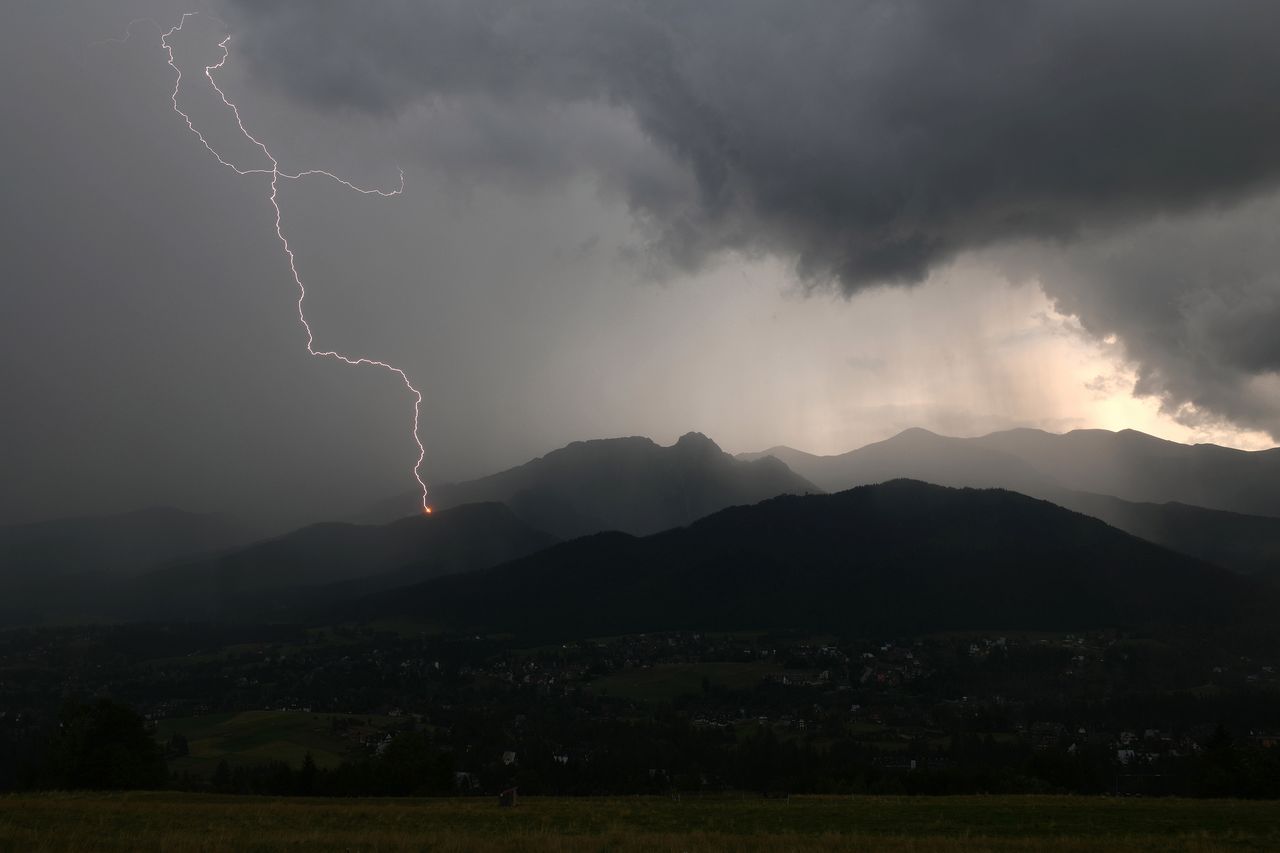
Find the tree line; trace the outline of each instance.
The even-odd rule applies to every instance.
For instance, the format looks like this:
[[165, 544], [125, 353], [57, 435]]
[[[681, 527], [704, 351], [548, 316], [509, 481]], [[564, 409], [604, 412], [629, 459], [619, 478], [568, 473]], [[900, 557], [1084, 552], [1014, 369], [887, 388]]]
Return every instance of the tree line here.
[[185, 754], [188, 745], [179, 734], [160, 744], [136, 711], [108, 699], [67, 703], [55, 724], [19, 739], [7, 731], [0, 742], [0, 790], [171, 789], [287, 796], [444, 796], [472, 793], [490, 794], [514, 785], [526, 794], [569, 795], [739, 791], [769, 793], [916, 794], [1029, 793], [1122, 794], [1280, 798], [1280, 748], [1264, 748], [1234, 737], [1221, 725], [1195, 755], [1167, 756], [1138, 764], [1121, 765], [1111, 749], [1041, 750], [973, 735], [956, 737], [947, 750], [888, 754], [851, 740], [833, 739], [820, 746], [806, 740], [781, 738], [767, 726], [740, 737], [714, 732], [698, 732], [667, 719], [618, 726], [588, 754], [562, 755], [537, 742], [526, 742], [510, 765], [497, 756], [485, 762], [464, 753], [466, 772], [457, 747], [438, 742], [422, 731], [399, 731], [374, 754], [320, 768], [309, 753], [298, 767], [279, 761], [250, 764], [222, 761], [210, 778], [170, 772], [166, 761]]

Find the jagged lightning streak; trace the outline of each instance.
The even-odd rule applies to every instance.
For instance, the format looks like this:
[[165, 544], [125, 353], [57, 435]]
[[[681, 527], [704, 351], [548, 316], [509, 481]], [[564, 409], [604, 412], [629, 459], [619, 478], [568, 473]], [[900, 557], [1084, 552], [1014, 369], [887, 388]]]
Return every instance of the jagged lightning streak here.
[[425, 448], [420, 438], [420, 409], [424, 396], [412, 383], [403, 369], [389, 363], [364, 357], [351, 357], [335, 351], [315, 349], [315, 335], [305, 315], [304, 304], [307, 292], [297, 267], [295, 254], [282, 228], [282, 212], [279, 202], [279, 183], [280, 179], [295, 180], [315, 176], [328, 178], [355, 192], [386, 197], [400, 195], [404, 189], [404, 171], [400, 170], [400, 186], [394, 190], [369, 189], [360, 187], [330, 172], [319, 169], [304, 170], [291, 174], [281, 170], [279, 162], [265, 144], [248, 131], [238, 109], [216, 82], [214, 72], [222, 68], [229, 58], [229, 35], [218, 44], [223, 53], [220, 61], [205, 67], [205, 75], [209, 83], [232, 114], [240, 131], [247, 140], [261, 150], [270, 163], [270, 168], [243, 169], [223, 158], [207, 139], [195, 126], [189, 115], [180, 108], [178, 100], [183, 75], [175, 60], [170, 38], [183, 27], [188, 19], [198, 13], [184, 13], [176, 25], [161, 35], [161, 45], [166, 53], [168, 65], [175, 71], [175, 85], [171, 95], [172, 108], [185, 122], [188, 128], [219, 163], [240, 175], [271, 175], [269, 200], [274, 210], [276, 235], [282, 247], [299, 294], [296, 302], [298, 318], [307, 335], [307, 351], [311, 356], [332, 358], [354, 366], [372, 366], [386, 370], [397, 375], [413, 397], [413, 438], [419, 453], [411, 472], [420, 488], [422, 511], [429, 514], [433, 511], [428, 502], [428, 489], [420, 471], [425, 455]]

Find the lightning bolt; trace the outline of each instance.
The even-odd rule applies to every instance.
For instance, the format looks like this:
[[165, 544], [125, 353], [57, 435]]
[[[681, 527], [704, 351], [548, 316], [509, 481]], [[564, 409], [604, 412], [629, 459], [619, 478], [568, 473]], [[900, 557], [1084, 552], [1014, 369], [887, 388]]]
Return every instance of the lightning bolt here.
[[172, 109], [185, 121], [187, 127], [218, 162], [241, 176], [270, 175], [270, 192], [268, 199], [274, 211], [275, 231], [298, 291], [296, 306], [298, 319], [306, 333], [306, 348], [311, 356], [335, 359], [351, 366], [370, 366], [391, 372], [400, 379], [413, 398], [413, 421], [412, 436], [419, 452], [411, 473], [421, 490], [422, 511], [428, 515], [433, 511], [428, 503], [428, 488], [420, 473], [425, 456], [425, 448], [420, 437], [420, 410], [424, 395], [413, 384], [403, 369], [387, 362], [364, 357], [353, 357], [331, 350], [316, 350], [313, 330], [305, 315], [304, 307], [307, 291], [297, 267], [295, 254], [283, 229], [279, 193], [280, 181], [317, 177], [327, 178], [357, 193], [390, 197], [402, 194], [405, 186], [403, 169], [399, 170], [400, 180], [399, 187], [393, 190], [362, 188], [326, 170], [312, 169], [290, 173], [281, 170], [279, 162], [266, 145], [247, 130], [238, 108], [217, 84], [213, 73], [224, 67], [229, 57], [230, 34], [219, 43], [222, 55], [218, 62], [205, 67], [204, 73], [210, 85], [233, 115], [239, 130], [248, 141], [261, 150], [270, 164], [270, 168], [241, 168], [223, 157], [197, 128], [190, 117], [178, 104], [183, 78], [181, 70], [176, 63], [170, 39], [197, 13], [191, 12], [182, 15], [178, 23], [161, 35], [160, 43], [175, 74], [175, 83], [171, 96]]

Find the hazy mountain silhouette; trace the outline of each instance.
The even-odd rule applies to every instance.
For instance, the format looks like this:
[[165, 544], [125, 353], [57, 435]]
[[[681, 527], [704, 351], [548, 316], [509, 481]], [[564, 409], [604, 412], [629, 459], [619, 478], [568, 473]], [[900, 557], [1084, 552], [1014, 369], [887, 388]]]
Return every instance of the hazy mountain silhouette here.
[[1136, 431], [1078, 430], [1059, 435], [1031, 429], [1017, 429], [992, 434], [972, 440], [975, 445], [999, 451], [1021, 459], [1063, 487], [1073, 490], [1110, 495], [1134, 502], [1172, 502], [1251, 515], [1280, 517], [1280, 448], [1261, 451], [1243, 451], [1210, 444], [1187, 445], [1158, 438]]
[[1042, 496], [1069, 509], [1096, 517], [1117, 528], [1172, 549], [1239, 572], [1266, 577], [1280, 582], [1280, 518], [1247, 515], [1198, 507], [1172, 502], [1162, 504], [1130, 502], [1109, 496], [1059, 490]]
[[239, 521], [224, 515], [191, 513], [172, 508], [151, 508], [113, 515], [67, 518], [0, 528], [0, 574], [16, 571], [55, 575], [89, 572], [113, 575], [137, 573], [163, 562], [243, 545], [258, 537], [259, 533]]
[[125, 578], [173, 561], [242, 546], [254, 540], [259, 534], [244, 524], [225, 515], [191, 513], [172, 508], [153, 508], [113, 515], [67, 518], [0, 528], [0, 624], [20, 624], [43, 621], [55, 613], [74, 613], [97, 604], [103, 591]]
[[782, 496], [753, 506], [729, 508], [688, 526], [641, 538], [613, 532], [589, 536], [486, 571], [459, 575], [365, 599], [345, 612], [358, 617], [406, 616], [461, 630], [506, 632], [548, 638], [678, 629], [792, 628], [868, 635], [956, 629], [1070, 629], [1103, 626], [1248, 621], [1267, 616], [1278, 594], [1256, 582], [1130, 536], [1099, 521], [1032, 498], [1002, 490], [957, 490], [911, 481], [896, 481], [830, 495]]
[[[1280, 518], [1266, 517], [1268, 508], [1280, 508], [1280, 455], [1276, 451], [1242, 452], [1209, 445], [1186, 446], [1131, 431], [1082, 430], [1060, 436], [1035, 430], [1014, 430], [972, 439], [943, 437], [922, 429], [910, 429], [888, 440], [836, 456], [818, 456], [780, 446], [761, 453], [739, 455], [746, 460], [772, 455], [825, 489], [834, 491], [905, 476], [947, 486], [1008, 488], [1091, 515], [1133, 534], [1239, 571], [1280, 576]], [[1213, 510], [1213, 506], [1252, 507], [1253, 516], [1243, 511]]]
[[[688, 433], [666, 448], [645, 437], [634, 437], [576, 442], [517, 467], [473, 481], [432, 487], [432, 504], [438, 508], [485, 501], [505, 502], [524, 522], [565, 539], [611, 529], [641, 535], [679, 526], [729, 506], [753, 503], [782, 494], [802, 494], [821, 490], [771, 457], [747, 463], [722, 451], [712, 440], [698, 433]], [[406, 514], [413, 502], [406, 498], [378, 508], [375, 512], [382, 517]]]
[[755, 461], [772, 456], [787, 464], [793, 471], [827, 491], [836, 491], [901, 478], [916, 479], [939, 485], [976, 488], [999, 487], [1029, 494], [1058, 484], [1022, 459], [1003, 451], [974, 444], [973, 440], [941, 436], [920, 428], [912, 428], [884, 441], [874, 443], [841, 455], [818, 456], [780, 445], [760, 453], [738, 454], [739, 459]]
[[316, 524], [254, 545], [246, 549], [145, 574], [122, 591], [118, 602], [125, 615], [144, 618], [160, 617], [243, 618], [275, 609], [292, 612], [300, 607], [376, 590], [411, 584], [443, 575], [487, 567], [541, 550], [557, 541], [553, 536], [531, 528], [500, 503], [469, 505], [401, 519], [386, 525]]

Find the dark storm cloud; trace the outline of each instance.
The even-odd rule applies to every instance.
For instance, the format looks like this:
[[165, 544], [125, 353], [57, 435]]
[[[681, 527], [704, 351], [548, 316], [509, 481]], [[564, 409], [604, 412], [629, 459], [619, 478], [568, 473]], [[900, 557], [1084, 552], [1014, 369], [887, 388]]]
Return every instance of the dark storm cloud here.
[[[1176, 228], [1141, 230], [1148, 221], [1234, 203], [1273, 188], [1279, 172], [1280, 4], [1242, 0], [1214, 3], [1155, 0], [1052, 2], [663, 2], [659, 0], [562, 0], [532, 4], [495, 0], [387, 4], [239, 3], [240, 22], [258, 73], [314, 105], [396, 115], [428, 103], [472, 113], [467, 132], [441, 138], [433, 156], [480, 175], [520, 172], [528, 180], [550, 180], [576, 170], [592, 173], [623, 197], [652, 238], [650, 262], [691, 271], [722, 250], [775, 253], [795, 260], [798, 273], [812, 285], [834, 284], [849, 294], [874, 283], [913, 283], [961, 252], [1020, 241], [1080, 249], [1079, 263], [1050, 250], [1058, 267], [1043, 276], [1045, 289], [1089, 328], [1118, 335], [1141, 370], [1138, 392], [1155, 394], [1183, 420], [1220, 416], [1279, 434], [1280, 414], [1255, 382], [1277, 368], [1275, 260], [1249, 249], [1271, 242], [1272, 208], [1251, 209], [1267, 226], [1189, 218]], [[645, 157], [593, 126], [592, 106], [611, 123], [624, 110], [665, 160]]]
[[1087, 235], [1066, 251], [1041, 249], [1013, 264], [1015, 275], [1036, 275], [1061, 312], [1077, 316], [1085, 329], [1099, 338], [1115, 334], [1138, 369], [1137, 393], [1158, 397], [1165, 412], [1189, 426], [1204, 426], [1226, 417], [1239, 425], [1276, 434], [1280, 428], [1280, 264], [1280, 198], [1271, 195], [1224, 211], [1215, 208], [1174, 217], [1163, 217], [1114, 235]]
[[[1025, 320], [1046, 305], [1035, 288], [1003, 287], [1006, 277], [1033, 278], [1094, 337], [1115, 334], [1136, 365], [1140, 388], [1188, 424], [1224, 416], [1280, 434], [1277, 347], [1280, 193], [1276, 188], [1276, 3], [1068, 2], [886, 4], [620, 0], [298, 3], [45, 0], [15, 3], [0, 35], [0, 108], [14, 132], [2, 134], [7, 238], [0, 256], [0, 523], [164, 504], [248, 514], [267, 527], [337, 516], [412, 486], [408, 398], [394, 378], [309, 358], [296, 317], [296, 291], [274, 230], [265, 176], [238, 177], [216, 164], [171, 108], [174, 80], [158, 38], [188, 8], [209, 5], [234, 28], [230, 62], [218, 73], [251, 127], [291, 168], [324, 167], [368, 185], [386, 186], [403, 164], [409, 189], [394, 200], [357, 196], [325, 181], [282, 185], [284, 224], [309, 287], [308, 310], [321, 344], [402, 364], [427, 395], [422, 412], [430, 484], [483, 475], [577, 439], [643, 433], [667, 443], [694, 428], [737, 450], [787, 444], [836, 453], [914, 425], [966, 433], [1015, 425], [1119, 425], [1148, 407], [1091, 401], [1083, 381], [1130, 374]], [[184, 108], [231, 158], [255, 158], [200, 72], [219, 57], [224, 24], [202, 13], [176, 39]], [[932, 276], [927, 289], [877, 289], [846, 305], [825, 295], [797, 300], [787, 284], [792, 267], [832, 293]], [[633, 287], [638, 270], [662, 276], [700, 268], [696, 286]]]
[[[1084, 0], [1080, 2], [687, 2], [574, 0], [532, 4], [493, 0], [376, 5], [299, 3], [241, 4], [246, 40], [261, 72], [293, 93], [319, 104], [393, 113], [432, 97], [505, 101], [528, 113], [529, 104], [600, 102], [631, 110], [643, 131], [697, 179], [692, 194], [681, 184], [637, 180], [621, 157], [606, 176], [622, 183], [633, 206], [664, 228], [658, 245], [683, 266], [721, 249], [760, 248], [793, 253], [808, 278], [836, 278], [849, 290], [875, 282], [920, 280], [932, 266], [962, 250], [1018, 237], [1070, 237], [1083, 228], [1238, 195], [1274, 180], [1280, 163], [1280, 112], [1272, 108], [1280, 73], [1280, 6], [1271, 3]], [[515, 162], [561, 168], [563, 162], [507, 151]], [[518, 146], [517, 130], [494, 129]]]

